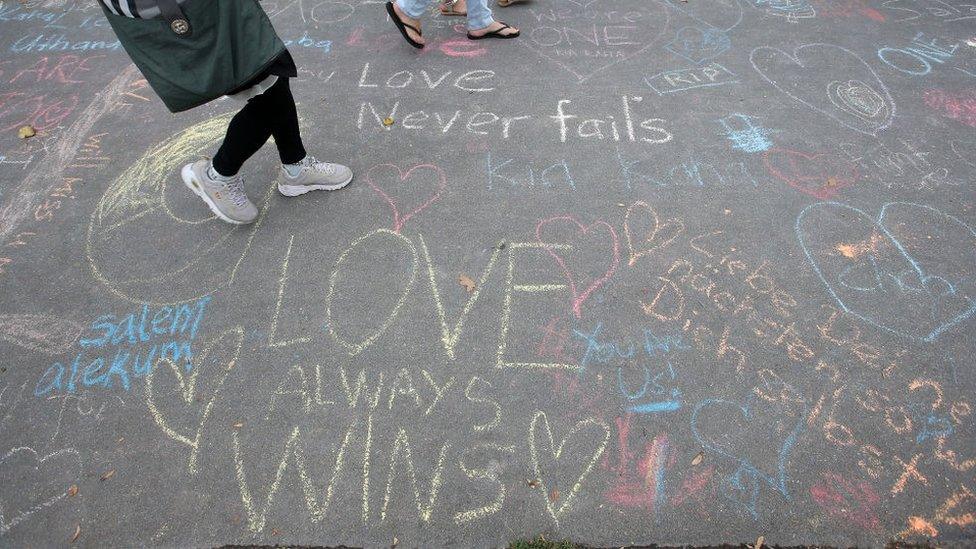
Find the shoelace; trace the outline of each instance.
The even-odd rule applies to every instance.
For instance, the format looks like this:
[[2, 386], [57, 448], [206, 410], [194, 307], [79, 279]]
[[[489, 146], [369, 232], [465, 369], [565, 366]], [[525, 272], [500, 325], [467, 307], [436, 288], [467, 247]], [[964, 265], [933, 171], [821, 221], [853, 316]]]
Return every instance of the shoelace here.
[[336, 165], [328, 162], [318, 162], [312, 155], [307, 155], [305, 159], [302, 162], [303, 165], [311, 168], [317, 171], [324, 172], [330, 174], [336, 174]]
[[223, 186], [229, 195], [232, 202], [238, 207], [244, 206], [248, 200], [244, 190], [244, 177], [240, 176], [229, 181], [223, 182]]

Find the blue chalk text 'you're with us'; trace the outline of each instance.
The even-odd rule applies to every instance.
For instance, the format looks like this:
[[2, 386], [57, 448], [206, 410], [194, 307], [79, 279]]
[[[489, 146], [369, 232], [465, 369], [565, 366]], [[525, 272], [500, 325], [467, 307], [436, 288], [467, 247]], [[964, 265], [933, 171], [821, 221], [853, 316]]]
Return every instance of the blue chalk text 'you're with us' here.
[[75, 393], [81, 388], [111, 389], [120, 386], [126, 391], [130, 390], [133, 379], [145, 377], [159, 360], [167, 359], [176, 364], [184, 363], [186, 371], [192, 370], [192, 343], [198, 332], [211, 296], [206, 296], [191, 303], [177, 306], [163, 306], [155, 310], [146, 305], [124, 316], [104, 315], [96, 318], [77, 343], [80, 348], [70, 363], [55, 362], [42, 374], [35, 387], [34, 396], [41, 397], [54, 393]]

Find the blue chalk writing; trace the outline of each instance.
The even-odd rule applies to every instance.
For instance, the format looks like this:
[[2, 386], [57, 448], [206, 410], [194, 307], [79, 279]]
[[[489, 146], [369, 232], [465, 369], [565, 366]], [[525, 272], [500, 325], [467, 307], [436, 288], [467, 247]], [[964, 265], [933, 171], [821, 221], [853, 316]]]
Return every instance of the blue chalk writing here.
[[71, 41], [66, 39], [64, 35], [49, 35], [39, 34], [35, 36], [23, 36], [11, 45], [10, 50], [15, 53], [45, 52], [58, 51], [98, 51], [105, 50], [113, 51], [121, 49], [121, 44], [118, 40], [114, 41]]
[[121, 317], [110, 315], [99, 316], [90, 326], [89, 333], [83, 334], [78, 344], [81, 349], [68, 366], [60, 362], [54, 363], [42, 374], [35, 387], [34, 396], [42, 397], [54, 392], [76, 393], [79, 387], [99, 387], [107, 389], [120, 385], [125, 392], [131, 389], [132, 379], [145, 377], [159, 360], [169, 360], [176, 364], [184, 363], [187, 371], [192, 369], [192, 343], [196, 337], [210, 297], [206, 296], [193, 303], [171, 307], [166, 305], [152, 312], [146, 304], [140, 310]]

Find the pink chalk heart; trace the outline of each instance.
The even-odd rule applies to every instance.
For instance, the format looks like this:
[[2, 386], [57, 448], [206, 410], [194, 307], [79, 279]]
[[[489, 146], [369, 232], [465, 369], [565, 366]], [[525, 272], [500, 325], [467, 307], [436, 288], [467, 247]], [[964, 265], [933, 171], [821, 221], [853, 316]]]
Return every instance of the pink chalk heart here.
[[404, 224], [410, 219], [423, 211], [438, 199], [447, 186], [446, 175], [442, 169], [432, 164], [421, 164], [413, 166], [405, 172], [398, 166], [391, 164], [380, 164], [369, 169], [366, 175], [367, 184], [387, 203], [393, 214], [393, 231], [399, 234]]
[[[537, 239], [555, 260], [562, 270], [572, 293], [572, 308], [577, 318], [581, 317], [581, 305], [591, 294], [606, 283], [616, 271], [620, 261], [618, 237], [613, 227], [605, 221], [597, 221], [585, 227], [569, 215], [546, 219], [539, 222], [536, 231]], [[597, 264], [595, 271], [592, 262], [587, 261], [584, 251], [595, 246], [603, 246], [609, 259]], [[547, 232], [549, 236], [544, 239], [543, 232]], [[602, 238], [598, 238], [601, 233], [606, 233]]]
[[858, 171], [854, 164], [832, 154], [810, 154], [784, 149], [771, 149], [764, 154], [764, 163], [770, 173], [800, 192], [821, 199], [827, 199], [834, 196], [838, 191], [855, 183], [858, 177]]

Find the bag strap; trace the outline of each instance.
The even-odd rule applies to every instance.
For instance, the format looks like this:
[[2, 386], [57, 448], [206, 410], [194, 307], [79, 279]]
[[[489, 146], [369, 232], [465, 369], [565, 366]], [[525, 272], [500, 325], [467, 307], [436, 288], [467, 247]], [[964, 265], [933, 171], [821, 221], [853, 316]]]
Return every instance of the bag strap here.
[[157, 0], [157, 4], [164, 19], [168, 21], [173, 32], [183, 37], [188, 37], [192, 34], [192, 30], [186, 17], [176, 0]]

